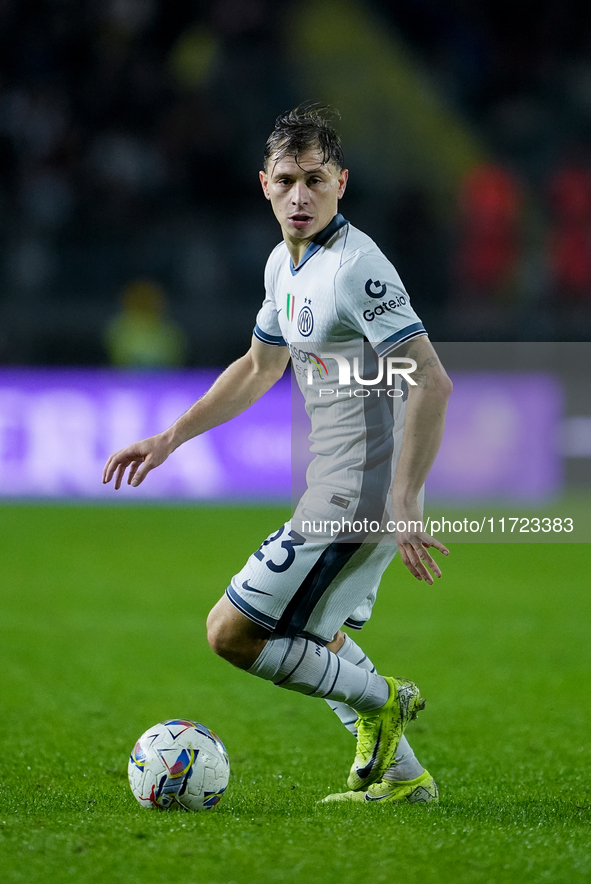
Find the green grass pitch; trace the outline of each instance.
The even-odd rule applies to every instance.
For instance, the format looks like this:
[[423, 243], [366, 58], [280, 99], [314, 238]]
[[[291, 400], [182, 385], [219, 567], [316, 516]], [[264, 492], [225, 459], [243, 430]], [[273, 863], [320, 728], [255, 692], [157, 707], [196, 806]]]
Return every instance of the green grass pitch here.
[[[178, 881], [230, 884], [295, 884], [299, 882], [417, 884], [496, 884], [500, 882], [588, 882], [591, 877], [591, 787], [588, 768], [591, 686], [589, 545], [452, 544], [442, 579], [432, 587], [414, 580], [397, 560], [385, 576], [372, 621], [357, 638], [383, 673], [413, 677], [427, 699], [427, 707], [407, 733], [418, 755], [438, 780], [442, 797], [439, 806], [322, 806], [318, 799], [343, 787], [355, 744], [325, 703], [279, 689], [235, 669], [213, 655], [205, 641], [204, 618], [246, 556], [285, 516], [283, 509], [266, 507], [110, 507], [7, 505], [0, 508], [0, 668], [2, 707], [0, 734], [0, 875], [3, 882], [66, 882], [125, 884]], [[212, 813], [159, 813], [141, 809], [129, 791], [126, 775], [128, 755], [137, 737], [154, 722], [171, 717], [195, 717], [218, 732], [228, 747], [233, 771], [226, 797]]]

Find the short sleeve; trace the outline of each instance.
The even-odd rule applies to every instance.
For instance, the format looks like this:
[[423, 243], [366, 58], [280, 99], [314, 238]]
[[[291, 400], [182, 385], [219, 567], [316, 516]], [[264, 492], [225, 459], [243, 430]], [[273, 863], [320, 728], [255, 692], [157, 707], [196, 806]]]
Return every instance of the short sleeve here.
[[278, 319], [278, 315], [269, 266], [268, 264], [265, 273], [265, 284], [266, 296], [257, 315], [255, 327], [253, 333], [256, 338], [264, 343], [273, 346], [287, 346], [281, 331]]
[[361, 253], [353, 257], [340, 268], [335, 279], [337, 308], [341, 321], [368, 340], [374, 348], [378, 356], [385, 356], [403, 343], [416, 337], [427, 334], [423, 324], [411, 306], [410, 299], [395, 268], [382, 253], [377, 250], [375, 254]]

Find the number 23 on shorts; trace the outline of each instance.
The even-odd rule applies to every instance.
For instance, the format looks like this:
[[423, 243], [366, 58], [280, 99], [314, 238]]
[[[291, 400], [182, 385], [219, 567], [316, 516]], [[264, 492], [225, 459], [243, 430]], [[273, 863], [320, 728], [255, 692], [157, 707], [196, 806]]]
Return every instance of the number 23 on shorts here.
[[[282, 541], [280, 547], [285, 550], [287, 554], [282, 562], [278, 563], [274, 562], [270, 557], [265, 563], [270, 570], [276, 573], [281, 573], [287, 571], [292, 564], [295, 558], [295, 547], [303, 545], [306, 539], [294, 530], [290, 530], [289, 536]], [[254, 556], [261, 561], [265, 560], [264, 548], [280, 538], [286, 527], [282, 526], [276, 533], [268, 537], [261, 545], [258, 550], [254, 552]]]

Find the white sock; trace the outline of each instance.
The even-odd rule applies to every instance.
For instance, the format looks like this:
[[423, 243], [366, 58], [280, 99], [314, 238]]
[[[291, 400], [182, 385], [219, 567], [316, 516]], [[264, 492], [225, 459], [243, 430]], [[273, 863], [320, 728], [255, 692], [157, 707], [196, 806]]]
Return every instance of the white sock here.
[[408, 781], [417, 778], [424, 772], [424, 768], [419, 762], [405, 736], [403, 735], [398, 745], [394, 763], [384, 774], [384, 779], [391, 782], [400, 781]]
[[[390, 781], [405, 781], [414, 779], [422, 774], [424, 769], [417, 759], [404, 734], [398, 745], [394, 764], [384, 773], [384, 778]], [[375, 667], [372, 662], [358, 645], [346, 634], [344, 643], [336, 655], [361, 668], [375, 673]], [[327, 699], [327, 703], [339, 718], [345, 727], [356, 737], [356, 726], [357, 714], [353, 708], [345, 703]]]
[[[376, 672], [375, 666], [359, 646], [345, 633], [345, 641], [337, 653], [338, 657], [347, 661], [360, 668], [367, 670], [372, 673]], [[344, 726], [356, 737], [357, 735], [356, 722], [358, 717], [354, 709], [345, 703], [327, 699], [327, 702], [330, 707], [340, 719]]]
[[310, 639], [298, 636], [294, 638], [274, 637], [269, 639], [260, 655], [248, 671], [264, 679], [273, 681], [277, 686], [309, 695], [346, 703], [355, 713], [376, 711], [386, 703], [389, 695], [389, 686], [383, 677], [366, 669], [359, 667]]

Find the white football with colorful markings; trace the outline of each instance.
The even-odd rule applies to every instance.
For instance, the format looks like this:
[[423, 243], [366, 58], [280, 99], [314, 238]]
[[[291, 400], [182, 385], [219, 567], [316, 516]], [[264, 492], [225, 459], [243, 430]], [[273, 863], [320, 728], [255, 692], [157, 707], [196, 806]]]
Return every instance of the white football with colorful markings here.
[[165, 810], [179, 809], [189, 811], [210, 810], [219, 802], [227, 787], [230, 771], [228, 755], [222, 741], [205, 726], [192, 720], [172, 719], [157, 724], [145, 732], [139, 739], [132, 750], [128, 767], [128, 774], [131, 790], [138, 801], [143, 807]]

